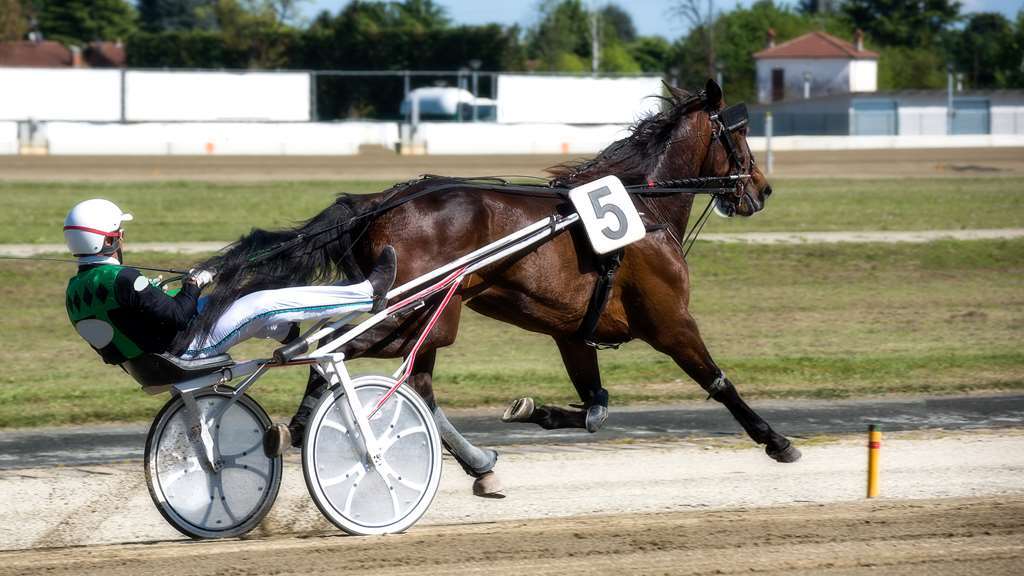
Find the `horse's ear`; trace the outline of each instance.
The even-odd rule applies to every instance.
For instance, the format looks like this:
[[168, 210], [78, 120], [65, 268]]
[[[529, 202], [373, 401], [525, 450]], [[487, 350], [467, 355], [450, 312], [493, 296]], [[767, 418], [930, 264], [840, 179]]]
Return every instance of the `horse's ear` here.
[[721, 87], [713, 79], [709, 78], [706, 83], [705, 90], [706, 105], [709, 107], [715, 108], [719, 107], [722, 101], [723, 95]]
[[663, 85], [669, 94], [677, 103], [681, 102], [689, 97], [691, 95], [686, 90], [670, 85], [666, 82], [662, 80]]

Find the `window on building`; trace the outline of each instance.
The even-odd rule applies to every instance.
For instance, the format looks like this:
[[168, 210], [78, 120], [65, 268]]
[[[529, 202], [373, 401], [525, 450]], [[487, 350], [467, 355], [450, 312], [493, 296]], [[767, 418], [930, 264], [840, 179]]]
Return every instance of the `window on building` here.
[[785, 97], [785, 71], [781, 68], [774, 68], [772, 71], [771, 90], [772, 96], [771, 98], [773, 102], [783, 100]]

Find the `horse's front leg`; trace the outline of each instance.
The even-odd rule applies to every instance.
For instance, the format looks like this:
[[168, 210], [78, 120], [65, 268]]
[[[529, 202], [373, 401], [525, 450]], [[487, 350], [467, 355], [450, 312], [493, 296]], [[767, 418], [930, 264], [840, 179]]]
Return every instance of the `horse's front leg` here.
[[801, 457], [800, 451], [784, 436], [774, 431], [741, 397], [735, 387], [714, 362], [706, 348], [694, 319], [687, 311], [683, 310], [670, 314], [657, 314], [657, 329], [643, 335], [644, 339], [656, 349], [672, 357], [679, 366], [713, 398], [724, 405], [747, 433], [756, 443], [766, 445], [766, 453], [772, 458], [780, 462], [794, 462]]
[[513, 401], [502, 417], [504, 422], [515, 422], [534, 423], [546, 429], [575, 428], [585, 428], [592, 433], [601, 428], [608, 416], [608, 392], [602, 386], [596, 349], [587, 345], [578, 338], [555, 338], [563, 363], [583, 405], [583, 409], [536, 404], [533, 398], [526, 397]]

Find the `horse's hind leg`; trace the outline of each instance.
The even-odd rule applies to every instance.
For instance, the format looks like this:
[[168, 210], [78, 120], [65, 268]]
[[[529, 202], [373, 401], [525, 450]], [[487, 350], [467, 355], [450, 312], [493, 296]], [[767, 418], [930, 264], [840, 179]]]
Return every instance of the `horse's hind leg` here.
[[800, 452], [787, 438], [776, 432], [742, 399], [734, 386], [714, 362], [700, 336], [696, 322], [688, 312], [683, 311], [681, 315], [675, 314], [676, 318], [660, 317], [656, 330], [644, 337], [654, 348], [673, 357], [677, 364], [713, 398], [724, 405], [753, 440], [759, 444], [766, 444], [766, 454], [780, 462], [794, 462], [800, 458]]
[[506, 411], [502, 419], [506, 422], [526, 422], [536, 424], [546, 429], [573, 428], [585, 428], [592, 433], [600, 429], [607, 417], [608, 393], [602, 386], [596, 349], [586, 344], [577, 338], [554, 338], [569, 376], [577, 392], [585, 410], [546, 405], [536, 406], [532, 398], [522, 398], [513, 402]]
[[492, 471], [497, 461], [497, 452], [491, 449], [480, 449], [471, 443], [453, 426], [435, 400], [432, 389], [432, 375], [437, 351], [432, 349], [417, 355], [414, 371], [410, 378], [410, 384], [425, 400], [432, 411], [435, 423], [441, 436], [443, 445], [459, 464], [467, 474], [475, 478], [473, 493], [478, 496], [489, 497], [499, 497], [502, 489], [500, 482]]

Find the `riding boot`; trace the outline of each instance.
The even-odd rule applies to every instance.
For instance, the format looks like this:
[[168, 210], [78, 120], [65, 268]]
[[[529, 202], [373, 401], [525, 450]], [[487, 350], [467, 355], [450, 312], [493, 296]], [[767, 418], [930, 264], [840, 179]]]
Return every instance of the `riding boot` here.
[[305, 396], [295, 414], [290, 421], [288, 426], [292, 434], [292, 445], [295, 447], [301, 447], [303, 441], [307, 423], [313, 412], [319, 402], [322, 395], [326, 390], [324, 386]]

